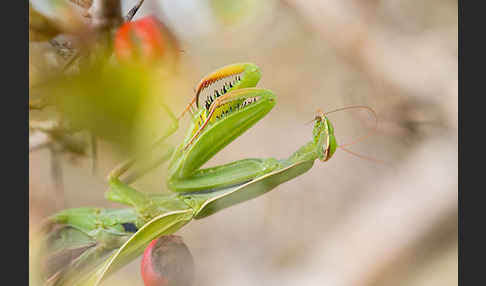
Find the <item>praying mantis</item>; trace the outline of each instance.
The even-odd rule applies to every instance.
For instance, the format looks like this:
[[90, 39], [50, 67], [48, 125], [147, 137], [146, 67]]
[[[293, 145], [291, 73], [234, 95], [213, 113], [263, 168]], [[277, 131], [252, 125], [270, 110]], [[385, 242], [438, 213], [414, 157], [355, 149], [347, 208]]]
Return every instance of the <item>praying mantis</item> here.
[[[104, 194], [107, 199], [130, 207], [123, 209], [106, 209], [86, 207], [62, 210], [49, 218], [46, 227], [46, 249], [49, 258], [47, 274], [43, 277], [46, 285], [98, 285], [107, 276], [140, 255], [148, 244], [156, 238], [174, 233], [193, 219], [200, 219], [234, 205], [263, 195], [283, 183], [301, 175], [311, 169], [315, 160], [326, 161], [332, 157], [338, 147], [333, 126], [325, 113], [320, 112], [315, 116], [311, 140], [305, 144], [287, 158], [280, 159], [268, 158], [249, 158], [210, 168], [201, 168], [207, 161], [260, 120], [274, 107], [277, 98], [272, 91], [255, 87], [261, 76], [260, 68], [251, 63], [241, 63], [223, 67], [209, 74], [199, 82], [195, 95], [182, 114], [176, 117], [167, 109], [172, 121], [172, 127], [155, 142], [151, 149], [162, 146], [166, 151], [155, 159], [152, 165], [122, 181], [120, 177], [133, 167], [137, 158], [132, 158], [114, 169], [108, 176], [109, 190]], [[166, 184], [171, 194], [146, 194], [133, 189], [129, 184], [151, 169], [169, 160]], [[179, 118], [191, 112], [191, 124], [183, 141], [175, 148], [168, 147], [164, 141], [177, 130]], [[62, 258], [66, 256], [71, 258], [67, 261]]]

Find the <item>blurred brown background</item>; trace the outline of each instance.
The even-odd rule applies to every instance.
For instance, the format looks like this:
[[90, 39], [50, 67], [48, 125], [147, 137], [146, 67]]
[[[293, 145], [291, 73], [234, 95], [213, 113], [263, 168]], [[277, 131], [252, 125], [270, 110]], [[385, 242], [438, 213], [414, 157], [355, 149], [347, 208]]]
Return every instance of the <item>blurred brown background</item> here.
[[[175, 84], [177, 92], [171, 95], [169, 103], [175, 113], [179, 113], [193, 94], [193, 89], [201, 77], [218, 67], [237, 62], [255, 62], [264, 73], [258, 86], [273, 90], [278, 97], [277, 105], [264, 119], [213, 158], [209, 166], [249, 157], [286, 157], [310, 139], [312, 126], [306, 124], [319, 108], [325, 111], [349, 105], [368, 105], [380, 116], [378, 130], [372, 137], [351, 147], [353, 151], [385, 161], [388, 165], [367, 161], [338, 150], [332, 160], [325, 163], [316, 162], [310, 171], [259, 198], [227, 209], [205, 219], [192, 222], [179, 232], [193, 254], [196, 265], [196, 285], [457, 285], [457, 166], [458, 32], [457, 1], [447, 0], [332, 1], [328, 0], [242, 1], [217, 0], [146, 0], [135, 19], [149, 14], [156, 15], [171, 28], [180, 41], [182, 50]], [[83, 157], [73, 160], [70, 155], [56, 155], [65, 193], [60, 197], [56, 190], [51, 171], [53, 155], [44, 148], [30, 153], [29, 172], [31, 229], [43, 218], [61, 208], [85, 206], [119, 207], [104, 200], [105, 176], [122, 158], [111, 153], [107, 145], [99, 141], [98, 168], [94, 177], [91, 173], [91, 158]], [[348, 142], [373, 128], [373, 121], [365, 111], [348, 111], [330, 115], [339, 144]], [[31, 44], [30, 74], [63, 61], [48, 44]], [[107, 280], [104, 285], [142, 285], [138, 259]], [[140, 190], [150, 192], [166, 191], [163, 166], [134, 185]], [[185, 118], [181, 130], [170, 141], [175, 144], [181, 139], [188, 123]], [[123, 11], [127, 11], [136, 1], [123, 1]], [[34, 57], [39, 52], [44, 58]]]

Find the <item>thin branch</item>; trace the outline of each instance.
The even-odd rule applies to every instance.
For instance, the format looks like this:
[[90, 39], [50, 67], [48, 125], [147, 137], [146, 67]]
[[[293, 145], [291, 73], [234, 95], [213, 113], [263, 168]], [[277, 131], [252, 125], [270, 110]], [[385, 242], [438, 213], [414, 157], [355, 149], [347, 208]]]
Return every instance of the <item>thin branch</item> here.
[[42, 98], [39, 98], [35, 99], [29, 99], [29, 110], [41, 110], [48, 106], [49, 105], [47, 101], [48, 100], [46, 100]]
[[46, 121], [29, 120], [29, 128], [34, 131], [29, 137], [29, 150], [31, 151], [39, 149], [55, 143], [62, 147], [60, 151], [67, 151], [74, 154], [82, 155], [86, 154], [85, 148], [86, 144], [85, 141], [81, 141], [72, 135], [80, 130], [62, 123], [63, 121], [48, 120]]
[[131, 21], [141, 6], [143, 4], [144, 0], [139, 0], [137, 4], [131, 9], [129, 11], [125, 17], [125, 21], [127, 22]]
[[89, 134], [90, 138], [90, 141], [92, 161], [92, 174], [95, 175], [97, 170], [97, 146], [96, 135], [92, 133]]
[[59, 152], [52, 147], [50, 148], [51, 158], [51, 177], [53, 181], [54, 185], [55, 195], [55, 199], [56, 209], [61, 209], [65, 208], [66, 202], [65, 203], [64, 186], [62, 167], [62, 164], [59, 156], [60, 156]]
[[33, 133], [33, 134], [29, 136], [29, 152], [30, 152], [47, 147], [51, 142], [50, 138], [47, 134], [43, 132], [38, 131]]
[[73, 54], [74, 51], [72, 47], [70, 47], [70, 43], [69, 42], [61, 43], [59, 41], [52, 39], [50, 41], [49, 39], [49, 44], [55, 49], [56, 53], [64, 59], [65, 59], [69, 58], [71, 54]]
[[81, 156], [83, 156], [87, 154], [86, 150], [87, 142], [84, 140], [80, 140], [73, 136], [68, 135], [66, 132], [55, 132], [51, 134], [52, 139], [59, 145], [60, 145], [62, 149], [61, 150], [65, 152], [67, 152]]
[[123, 22], [123, 18], [121, 14], [121, 0], [94, 0], [91, 7], [89, 12], [92, 16], [92, 24], [95, 29], [100, 32], [109, 30], [112, 28], [117, 27]]
[[43, 132], [50, 132], [58, 130], [62, 130], [61, 125], [59, 121], [51, 120], [40, 121], [36, 120], [29, 120], [29, 128], [32, 129], [39, 130]]
[[67, 61], [62, 70], [64, 72], [79, 58], [80, 54], [80, 52], [78, 51]]

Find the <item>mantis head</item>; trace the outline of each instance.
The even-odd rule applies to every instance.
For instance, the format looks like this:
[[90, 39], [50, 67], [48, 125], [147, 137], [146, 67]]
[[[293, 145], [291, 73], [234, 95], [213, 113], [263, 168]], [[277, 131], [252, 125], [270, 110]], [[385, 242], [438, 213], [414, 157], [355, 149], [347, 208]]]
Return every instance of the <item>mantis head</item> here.
[[[324, 113], [319, 110], [317, 111], [318, 115], [315, 116], [314, 121], [315, 122], [314, 127], [313, 133], [314, 137], [314, 143], [317, 144], [321, 143], [323, 147], [321, 151], [323, 152], [319, 155], [320, 161], [328, 161], [332, 157], [338, 147], [345, 151], [349, 153], [364, 159], [382, 163], [381, 161], [358, 154], [355, 153], [343, 147], [352, 145], [361, 141], [370, 136], [372, 132], [376, 131], [378, 120], [375, 111], [369, 107], [365, 106], [350, 106], [341, 108]], [[338, 145], [334, 133], [334, 128], [331, 122], [326, 115], [339, 111], [346, 110], [348, 109], [366, 109], [372, 114], [375, 119], [375, 125], [372, 131], [365, 135], [357, 139], [350, 143]], [[325, 138], [325, 145], [324, 143]]]
[[313, 138], [314, 144], [321, 145], [324, 147], [318, 151], [319, 159], [322, 161], [328, 161], [333, 155], [338, 145], [336, 139], [334, 135], [334, 128], [331, 122], [322, 112], [318, 111], [320, 114], [316, 115], [314, 121]]

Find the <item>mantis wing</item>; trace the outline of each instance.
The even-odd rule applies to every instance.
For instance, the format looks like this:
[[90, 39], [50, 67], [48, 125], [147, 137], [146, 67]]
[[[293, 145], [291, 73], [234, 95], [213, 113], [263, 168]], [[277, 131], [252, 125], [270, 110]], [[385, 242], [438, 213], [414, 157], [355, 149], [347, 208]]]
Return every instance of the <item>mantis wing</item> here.
[[194, 216], [195, 219], [203, 218], [223, 209], [231, 206], [257, 197], [270, 191], [279, 185], [304, 173], [310, 169], [315, 161], [311, 160], [306, 160], [293, 163], [284, 163], [282, 167], [276, 170], [238, 186], [223, 189], [218, 191], [193, 193], [185, 195], [185, 194], [180, 195], [185, 202], [197, 211]]

